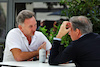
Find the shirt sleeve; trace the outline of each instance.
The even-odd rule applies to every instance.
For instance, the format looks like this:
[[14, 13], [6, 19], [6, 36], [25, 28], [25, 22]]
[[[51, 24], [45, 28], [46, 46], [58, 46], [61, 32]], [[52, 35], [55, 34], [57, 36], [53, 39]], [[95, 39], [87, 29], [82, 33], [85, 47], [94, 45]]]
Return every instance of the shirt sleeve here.
[[18, 48], [21, 49], [21, 41], [20, 43], [21, 39], [20, 41], [20, 36], [13, 32], [9, 32], [6, 39], [6, 43], [5, 47], [6, 45], [9, 49], [10, 50], [14, 48]]
[[56, 40], [61, 41], [61, 39], [59, 38], [55, 38], [54, 36], [53, 40]]
[[43, 33], [41, 33], [43, 42], [46, 42], [46, 50], [50, 50], [52, 46], [50, 42]]
[[71, 45], [67, 46], [62, 52], [59, 52], [59, 49], [61, 41], [55, 40], [53, 40], [53, 43], [52, 48], [50, 52], [49, 63], [51, 65], [56, 65], [64, 63], [69, 61], [73, 59], [74, 58], [73, 51], [73, 46]]

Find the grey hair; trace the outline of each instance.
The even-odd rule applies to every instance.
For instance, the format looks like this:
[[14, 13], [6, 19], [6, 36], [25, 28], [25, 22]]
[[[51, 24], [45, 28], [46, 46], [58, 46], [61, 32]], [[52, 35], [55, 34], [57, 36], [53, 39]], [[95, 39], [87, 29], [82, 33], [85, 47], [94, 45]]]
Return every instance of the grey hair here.
[[69, 21], [73, 24], [72, 25], [73, 30], [76, 30], [78, 28], [81, 32], [81, 34], [85, 34], [93, 32], [93, 28], [92, 30], [93, 25], [89, 19], [87, 17], [83, 16], [75, 16], [71, 17]]
[[16, 21], [18, 25], [22, 25], [24, 23], [25, 19], [26, 19], [30, 18], [34, 16], [34, 12], [33, 12], [29, 10], [22, 10], [18, 15], [16, 18]]

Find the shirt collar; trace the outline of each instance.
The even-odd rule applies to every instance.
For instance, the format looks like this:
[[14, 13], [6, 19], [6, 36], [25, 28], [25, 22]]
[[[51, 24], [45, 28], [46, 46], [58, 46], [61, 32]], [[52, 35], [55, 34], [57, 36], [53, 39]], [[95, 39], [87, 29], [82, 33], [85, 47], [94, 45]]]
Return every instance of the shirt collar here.
[[[22, 37], [26, 37], [22, 32], [20, 29], [19, 29]], [[36, 38], [35, 33], [32, 37], [32, 38]]]
[[20, 33], [22, 37], [26, 37], [25, 36], [19, 28]]
[[80, 38], [84, 36], [85, 35], [87, 34], [82, 34], [80, 37]]

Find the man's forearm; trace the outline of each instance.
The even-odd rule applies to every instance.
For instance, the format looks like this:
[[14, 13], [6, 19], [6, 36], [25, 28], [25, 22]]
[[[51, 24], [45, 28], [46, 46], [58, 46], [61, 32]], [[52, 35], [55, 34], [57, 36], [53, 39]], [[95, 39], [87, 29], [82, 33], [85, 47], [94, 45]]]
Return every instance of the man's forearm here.
[[27, 60], [34, 57], [35, 56], [39, 56], [39, 51], [34, 51], [32, 52], [22, 52], [20, 55], [20, 60], [18, 61], [22, 61]]
[[38, 56], [39, 54], [39, 50], [30, 52], [23, 52], [19, 49], [17, 48], [13, 48], [11, 51], [13, 55], [15, 60], [18, 61], [22, 61], [27, 60], [35, 56]]
[[58, 64], [55, 58], [59, 53], [59, 49], [60, 43], [62, 41], [54, 40], [53, 43], [52, 50], [51, 48], [49, 60], [49, 64], [52, 65]]
[[57, 38], [61, 39], [63, 37], [58, 34], [56, 37]]

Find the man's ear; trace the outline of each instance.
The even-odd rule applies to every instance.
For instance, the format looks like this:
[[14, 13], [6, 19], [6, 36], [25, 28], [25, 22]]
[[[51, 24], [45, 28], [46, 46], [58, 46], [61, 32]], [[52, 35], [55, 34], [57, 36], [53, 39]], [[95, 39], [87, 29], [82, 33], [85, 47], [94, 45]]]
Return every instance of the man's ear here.
[[77, 27], [76, 32], [77, 36], [79, 36], [80, 38], [81, 34], [81, 32]]
[[22, 27], [21, 24], [20, 26], [19, 24], [18, 27], [21, 31]]

